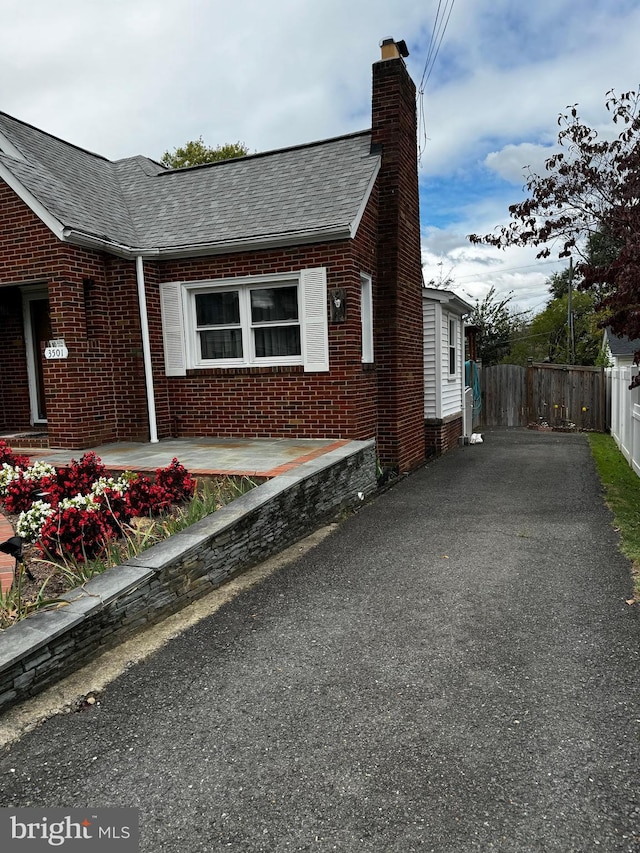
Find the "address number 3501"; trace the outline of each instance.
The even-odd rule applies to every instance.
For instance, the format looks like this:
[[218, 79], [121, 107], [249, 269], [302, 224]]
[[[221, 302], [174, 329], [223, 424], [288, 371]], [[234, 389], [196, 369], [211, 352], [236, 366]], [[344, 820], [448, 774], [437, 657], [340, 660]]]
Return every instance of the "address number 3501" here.
[[51, 346], [45, 348], [44, 353], [46, 359], [66, 359], [68, 356], [68, 350], [66, 346]]

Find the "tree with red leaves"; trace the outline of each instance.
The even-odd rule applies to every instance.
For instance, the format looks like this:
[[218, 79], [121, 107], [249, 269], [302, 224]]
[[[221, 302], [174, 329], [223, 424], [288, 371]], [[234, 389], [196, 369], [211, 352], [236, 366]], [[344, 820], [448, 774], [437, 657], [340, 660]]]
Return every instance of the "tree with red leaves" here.
[[[557, 119], [561, 129], [558, 136], [559, 150], [546, 160], [544, 176], [529, 172], [526, 183], [527, 199], [509, 207], [511, 222], [496, 233], [480, 236], [473, 234], [468, 238], [474, 243], [484, 243], [502, 248], [509, 246], [540, 246], [537, 258], [545, 258], [556, 252], [558, 258], [575, 257], [580, 288], [588, 288], [599, 295], [600, 326], [609, 326], [614, 334], [636, 340], [640, 335], [640, 92], [628, 91], [618, 96], [610, 90], [605, 105], [619, 134], [613, 138], [604, 138], [580, 119], [576, 104]], [[632, 387], [640, 385], [640, 376], [636, 376]], [[640, 350], [636, 354], [636, 364], [640, 364]]]

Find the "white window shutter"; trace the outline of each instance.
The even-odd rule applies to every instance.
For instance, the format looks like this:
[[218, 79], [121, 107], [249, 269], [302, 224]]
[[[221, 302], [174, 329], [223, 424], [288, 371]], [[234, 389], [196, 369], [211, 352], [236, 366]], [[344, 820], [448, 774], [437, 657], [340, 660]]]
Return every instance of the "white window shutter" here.
[[160, 295], [163, 337], [165, 364], [165, 372], [167, 376], [186, 376], [186, 359], [185, 336], [182, 296], [182, 285], [178, 282], [166, 282], [160, 284]]
[[327, 303], [327, 281], [325, 268], [314, 268], [301, 271], [301, 308], [302, 351], [305, 372], [320, 372], [329, 370]]

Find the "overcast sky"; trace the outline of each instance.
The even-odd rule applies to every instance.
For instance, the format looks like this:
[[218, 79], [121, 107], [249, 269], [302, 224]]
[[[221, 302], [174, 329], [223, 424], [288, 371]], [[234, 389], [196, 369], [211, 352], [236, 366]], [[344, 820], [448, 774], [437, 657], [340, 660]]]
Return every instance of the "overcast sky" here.
[[419, 88], [427, 70], [423, 99], [424, 132], [421, 136], [421, 209], [425, 279], [453, 278], [456, 292], [473, 302], [494, 285], [501, 296], [513, 292], [515, 306], [540, 310], [547, 298], [546, 279], [558, 265], [536, 262], [534, 250], [512, 249], [505, 252], [467, 242], [468, 233], [486, 233], [508, 221], [508, 205], [522, 199], [523, 166], [541, 166], [557, 138], [557, 116], [570, 104], [578, 103], [580, 115], [590, 124], [606, 128], [605, 95], [612, 88], [619, 92], [638, 87], [640, 76], [637, 57], [640, 22], [640, 0], [306, 0], [68, 0], [3, 0], [0, 33], [0, 110], [73, 143], [113, 159], [142, 153], [159, 160], [163, 153], [201, 135], [208, 145], [241, 141], [253, 152], [291, 146], [370, 127], [371, 64], [380, 58], [379, 43], [385, 37], [405, 40], [409, 48], [408, 67]]

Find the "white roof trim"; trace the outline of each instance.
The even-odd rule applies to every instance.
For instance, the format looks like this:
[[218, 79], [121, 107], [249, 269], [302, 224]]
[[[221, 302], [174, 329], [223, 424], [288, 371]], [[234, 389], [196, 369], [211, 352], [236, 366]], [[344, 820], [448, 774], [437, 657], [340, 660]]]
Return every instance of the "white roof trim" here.
[[461, 316], [473, 312], [473, 306], [451, 291], [439, 288], [422, 287], [423, 299], [429, 299], [448, 306], [450, 310], [457, 311]]
[[378, 157], [378, 161], [376, 167], [365, 192], [363, 199], [354, 219], [351, 224], [350, 233], [351, 239], [355, 238], [357, 232], [369, 200], [381, 167], [381, 157]]
[[0, 177], [42, 221], [54, 234], [59, 240], [64, 240], [64, 227], [62, 223], [46, 209], [38, 199], [28, 190], [24, 186], [14, 174], [0, 160]]
[[15, 147], [15, 146], [5, 134], [0, 131], [0, 152], [8, 156], [21, 161], [27, 162], [25, 157], [19, 149]]

